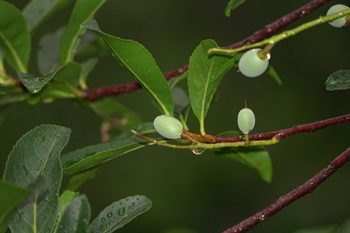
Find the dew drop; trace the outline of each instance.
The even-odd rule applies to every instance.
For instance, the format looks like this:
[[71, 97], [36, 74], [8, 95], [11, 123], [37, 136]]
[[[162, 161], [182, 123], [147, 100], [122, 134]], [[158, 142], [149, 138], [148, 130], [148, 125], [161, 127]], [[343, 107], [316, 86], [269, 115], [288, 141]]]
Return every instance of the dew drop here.
[[205, 150], [206, 149], [200, 149], [196, 148], [191, 150], [193, 154], [197, 155], [201, 155]]
[[113, 214], [112, 212], [108, 212], [107, 217], [110, 218], [114, 215]]
[[118, 210], [118, 215], [121, 216], [125, 213], [125, 208], [123, 207]]
[[37, 89], [35, 89], [31, 92], [34, 93], [38, 93], [40, 91]]
[[101, 220], [103, 224], [104, 222], [105, 224], [106, 220], [103, 216]]

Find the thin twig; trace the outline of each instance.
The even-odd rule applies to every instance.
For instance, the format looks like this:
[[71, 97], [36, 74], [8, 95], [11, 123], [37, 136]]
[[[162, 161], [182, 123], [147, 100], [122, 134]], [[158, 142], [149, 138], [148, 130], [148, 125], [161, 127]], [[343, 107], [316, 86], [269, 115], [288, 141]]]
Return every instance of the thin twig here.
[[240, 233], [245, 232], [254, 227], [261, 222], [265, 221], [274, 215], [281, 210], [300, 198], [309, 194], [314, 191], [317, 187], [327, 179], [338, 169], [350, 160], [350, 146], [342, 153], [332, 161], [324, 168], [314, 176], [303, 184], [286, 194], [281, 196], [273, 203], [264, 209], [251, 216], [234, 226], [222, 232], [225, 233]]
[[[331, 118], [310, 123], [308, 123], [300, 125], [296, 125], [290, 128], [279, 130], [262, 133], [253, 134], [249, 135], [249, 141], [260, 140], [265, 140], [270, 139], [275, 136], [276, 136], [280, 139], [282, 139], [288, 136], [304, 132], [313, 132], [335, 124], [338, 124], [344, 122], [349, 122], [350, 120], [350, 114], [346, 114], [344, 115], [343, 115]], [[218, 142], [232, 142], [241, 141], [244, 139], [240, 136], [216, 136], [214, 140], [215, 140], [216, 144]]]
[[344, 115], [319, 121], [294, 126], [290, 128], [267, 132], [263, 133], [253, 134], [248, 136], [249, 140], [247, 145], [245, 141], [245, 137], [241, 136], [219, 136], [208, 134], [203, 135], [201, 134], [185, 130], [181, 133], [181, 139], [187, 140], [191, 144], [184, 145], [172, 144], [173, 140], [158, 141], [152, 138], [147, 137], [138, 132], [134, 131], [133, 132], [136, 136], [152, 143], [162, 146], [170, 147], [176, 149], [214, 149], [228, 147], [251, 146], [263, 146], [272, 145], [278, 143], [282, 139], [288, 136], [300, 133], [307, 132], [314, 132], [322, 129], [329, 126], [341, 123], [350, 121], [350, 114]]
[[[270, 36], [274, 33], [283, 28], [287, 26], [293, 22], [306, 16], [312, 12], [325, 4], [332, 0], [313, 0], [296, 10], [280, 18], [274, 22], [266, 26], [262, 29], [256, 32], [250, 36], [232, 45], [228, 46], [230, 48], [237, 48], [242, 46], [246, 44], [255, 43], [264, 39]], [[110, 86], [106, 86], [82, 90], [84, 94], [84, 99], [89, 101], [93, 101], [107, 96], [114, 96], [125, 93], [129, 93], [137, 90], [141, 88], [141, 85], [137, 82], [132, 82], [125, 84], [119, 84]], [[178, 69], [164, 73], [166, 80], [173, 78], [182, 74], [188, 70], [188, 65], [184, 65], [184, 66]]]

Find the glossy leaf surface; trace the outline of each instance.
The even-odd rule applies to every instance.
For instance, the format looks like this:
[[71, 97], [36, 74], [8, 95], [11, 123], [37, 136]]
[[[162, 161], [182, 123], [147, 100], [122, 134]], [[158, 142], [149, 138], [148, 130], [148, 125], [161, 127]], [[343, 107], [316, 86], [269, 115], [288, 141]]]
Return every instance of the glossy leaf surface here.
[[83, 23], [87, 20], [91, 19], [96, 12], [103, 4], [107, 0], [88, 0], [90, 1], [82, 0], [77, 0], [67, 27], [65, 32], [63, 36], [60, 48], [60, 59], [63, 64], [67, 62], [72, 61], [77, 47], [79, 42], [79, 39], [84, 29], [79, 26]]
[[168, 115], [173, 115], [174, 107], [171, 92], [169, 86], [162, 73], [151, 54], [149, 52], [143, 45], [135, 41], [112, 36], [105, 33], [100, 30], [96, 21], [91, 20], [83, 24], [83, 27], [93, 30], [99, 33], [110, 49], [114, 57], [119, 61], [121, 65], [128, 69], [146, 90], [162, 113]]
[[195, 115], [200, 122], [201, 126], [201, 133], [203, 133], [204, 125], [204, 119], [207, 113], [214, 95], [216, 91], [218, 86], [224, 75], [229, 69], [233, 67], [234, 63], [234, 58], [232, 57], [216, 55], [208, 56], [208, 50], [211, 48], [216, 48], [217, 44], [212, 40], [204, 40], [198, 45], [192, 54], [189, 61], [188, 80], [189, 95], [192, 108]]

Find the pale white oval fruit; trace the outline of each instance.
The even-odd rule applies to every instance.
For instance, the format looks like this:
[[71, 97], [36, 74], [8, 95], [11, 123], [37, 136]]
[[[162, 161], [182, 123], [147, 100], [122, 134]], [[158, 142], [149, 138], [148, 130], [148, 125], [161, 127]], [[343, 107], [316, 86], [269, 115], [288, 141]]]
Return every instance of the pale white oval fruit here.
[[[336, 4], [329, 8], [329, 10], [327, 12], [327, 16], [333, 14], [334, 14], [341, 11], [346, 9], [350, 7], [347, 6], [342, 4]], [[328, 23], [334, 27], [340, 28], [344, 26], [347, 23], [345, 17], [342, 17]]]
[[153, 123], [154, 127], [159, 134], [164, 137], [170, 139], [176, 139], [180, 138], [180, 136], [183, 130], [183, 126], [181, 122], [177, 119], [171, 116], [167, 115], [160, 115], [155, 118]]
[[248, 108], [244, 108], [239, 111], [237, 120], [239, 129], [245, 134], [247, 134], [254, 128], [255, 124], [255, 116], [252, 110]]
[[269, 62], [268, 60], [264, 60], [259, 57], [258, 52], [262, 49], [252, 49], [242, 54], [244, 55], [240, 58], [238, 66], [241, 73], [247, 77], [253, 78], [258, 76], [265, 72], [268, 66]]

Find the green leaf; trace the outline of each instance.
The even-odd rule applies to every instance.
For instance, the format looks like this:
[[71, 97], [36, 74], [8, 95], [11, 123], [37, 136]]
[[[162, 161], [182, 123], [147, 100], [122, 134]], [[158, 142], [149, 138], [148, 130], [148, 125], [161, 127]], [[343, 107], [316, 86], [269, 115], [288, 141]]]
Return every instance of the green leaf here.
[[98, 168], [95, 168], [91, 169], [85, 170], [76, 174], [74, 174], [65, 188], [65, 190], [76, 191], [78, 190], [80, 186], [81, 186], [87, 181], [94, 178], [97, 172]]
[[0, 1], [0, 49], [6, 59], [13, 68], [17, 71], [25, 73], [27, 72], [27, 68], [30, 51], [30, 35], [28, 30], [24, 19], [20, 11], [13, 6], [5, 1]]
[[83, 24], [82, 27], [93, 30], [99, 33], [110, 49], [114, 57], [135, 76], [140, 83], [147, 91], [162, 113], [168, 115], [173, 115], [174, 106], [169, 86], [162, 73], [151, 54], [149, 52], [145, 47], [137, 42], [112, 36], [105, 33], [100, 30], [96, 21], [91, 20]]
[[336, 72], [335, 72], [330, 75], [326, 81], [325, 86], [326, 84], [326, 90], [330, 91], [341, 90], [345, 90], [350, 89], [350, 70], [340, 70]]
[[67, 5], [71, 1], [67, 0], [49, 0], [45, 1], [41, 0], [31, 0], [22, 11], [23, 16], [26, 21], [28, 28], [31, 32], [35, 31], [42, 23], [55, 13]]
[[79, 78], [79, 84], [81, 88], [86, 89], [87, 87], [86, 81], [88, 76], [93, 69], [96, 65], [98, 61], [98, 58], [94, 57], [94, 58], [87, 59], [87, 60], [81, 63], [81, 72]]
[[61, 220], [56, 231], [57, 233], [76, 232], [86, 232], [87, 228], [90, 218], [90, 206], [87, 199], [85, 195], [83, 195], [74, 199], [70, 204], [65, 210]]
[[269, 64], [267, 71], [266, 71], [268, 75], [274, 79], [277, 83], [278, 85], [282, 85], [282, 80], [275, 69], [270, 65]]
[[142, 139], [136, 138], [124, 138], [122, 139], [114, 140], [110, 142], [94, 145], [79, 149], [75, 151], [69, 153], [62, 156], [61, 160], [64, 174], [69, 174], [79, 172], [84, 170], [101, 164], [107, 161], [132, 151], [143, 147], [147, 145]]
[[30, 92], [35, 93], [39, 92], [43, 89], [41, 96], [44, 98], [73, 98], [81, 95], [77, 89], [79, 80], [80, 68], [79, 64], [71, 62], [64, 65], [58, 69], [53, 73], [41, 77], [33, 74], [18, 73], [18, 75], [23, 84]]
[[0, 233], [4, 233], [8, 227], [8, 225], [18, 204], [30, 193], [30, 191], [14, 185], [13, 184], [9, 184], [0, 180]]
[[79, 196], [79, 194], [69, 190], [67, 190], [62, 193], [63, 194], [59, 197], [58, 202], [58, 215], [57, 222], [60, 222], [64, 213], [64, 212], [66, 209], [71, 203], [74, 199], [75, 197]]
[[[52, 232], [56, 221], [58, 205], [58, 195], [62, 178], [62, 171], [59, 159], [60, 153], [68, 141], [70, 133], [70, 129], [55, 125], [42, 125], [33, 129], [20, 138], [9, 155], [6, 165], [4, 175], [4, 181], [24, 188], [28, 187], [34, 189], [33, 198], [28, 199], [15, 214], [10, 225], [12, 232]], [[39, 189], [44, 189], [44, 192], [38, 192]], [[46, 181], [44, 186], [42, 180]]]
[[224, 148], [215, 152], [220, 155], [224, 158], [232, 159], [245, 165], [257, 171], [262, 179], [267, 183], [271, 183], [272, 177], [272, 163], [270, 157], [268, 153], [264, 148], [260, 147], [239, 147], [235, 148]]
[[88, 232], [100, 233], [101, 232], [106, 233], [113, 232], [118, 229], [122, 227], [141, 214], [147, 211], [151, 208], [152, 204], [151, 200], [145, 196], [139, 195], [131, 196], [118, 201], [119, 202], [114, 202], [103, 210], [100, 213], [92, 222], [89, 226]]
[[36, 93], [40, 91], [50, 80], [54, 77], [55, 73], [49, 74], [45, 76], [38, 76], [34, 74], [29, 74], [17, 72], [18, 76], [22, 82], [23, 84], [27, 89], [29, 91], [32, 93]]
[[192, 108], [195, 115], [199, 119], [202, 134], [205, 134], [204, 127], [204, 119], [207, 113], [214, 95], [219, 84], [224, 75], [229, 69], [233, 67], [234, 63], [234, 57], [215, 55], [209, 57], [207, 52], [210, 48], [214, 48], [218, 47], [214, 40], [204, 40], [198, 45], [192, 54], [189, 61], [188, 77], [188, 81], [189, 95]]
[[235, 9], [245, 2], [247, 0], [230, 0], [225, 10], [225, 15], [228, 17], [230, 17], [231, 11]]
[[64, 35], [63, 36], [60, 48], [60, 59], [63, 64], [73, 60], [74, 55], [79, 42], [79, 39], [84, 29], [79, 26], [87, 20], [91, 19], [97, 11], [103, 4], [107, 0], [88, 0], [90, 1], [82, 0], [77, 0]]
[[55, 98], [74, 98], [81, 97], [81, 92], [77, 89], [79, 82], [79, 77], [81, 70], [79, 64], [73, 62], [69, 62], [64, 65], [57, 70], [52, 76], [51, 82], [46, 85], [41, 94], [42, 98], [46, 99]]

